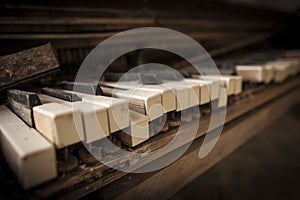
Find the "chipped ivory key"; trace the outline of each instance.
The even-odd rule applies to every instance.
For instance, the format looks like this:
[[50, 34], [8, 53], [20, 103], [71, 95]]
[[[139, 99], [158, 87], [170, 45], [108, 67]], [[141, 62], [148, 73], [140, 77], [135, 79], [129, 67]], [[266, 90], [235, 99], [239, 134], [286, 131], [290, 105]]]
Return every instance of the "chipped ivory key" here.
[[34, 129], [29, 127], [11, 111], [5, 106], [0, 106], [0, 125], [1, 147], [3, 154], [11, 168], [13, 170], [24, 189], [28, 189], [35, 186], [57, 177], [56, 156], [55, 149], [53, 145], [42, 136]]

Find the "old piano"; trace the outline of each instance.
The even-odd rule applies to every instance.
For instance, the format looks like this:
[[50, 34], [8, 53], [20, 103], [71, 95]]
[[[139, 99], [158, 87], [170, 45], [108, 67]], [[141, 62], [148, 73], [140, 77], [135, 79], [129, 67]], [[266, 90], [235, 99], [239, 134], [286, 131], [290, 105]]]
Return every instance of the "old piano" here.
[[[0, 61], [0, 90], [1, 94], [0, 117], [0, 166], [1, 198], [58, 199], [101, 198], [105, 199], [154, 198], [168, 199], [177, 191], [231, 153], [284, 113], [294, 104], [299, 102], [300, 68], [299, 18], [287, 13], [232, 4], [224, 1], [187, 2], [159, 1], [136, 1], [128, 2], [115, 0], [108, 2], [89, 1], [85, 2], [75, 1], [64, 3], [57, 1], [46, 1], [45, 5], [36, 0], [28, 3], [14, 1], [1, 4], [0, 25], [1, 56]], [[213, 61], [219, 74], [199, 73], [193, 69], [192, 64], [178, 55], [161, 49], [139, 48], [117, 57], [96, 81], [76, 79], [77, 72], [87, 55], [100, 43], [108, 38], [124, 31], [142, 27], [163, 27], [183, 33], [202, 45], [209, 54], [209, 58], [202, 55], [192, 56], [193, 61], [203, 63], [208, 60]], [[127, 40], [121, 40], [107, 47], [108, 52], [138, 41], [142, 44], [149, 38], [142, 32]], [[158, 36], [156, 42], [185, 49], [184, 44], [177, 38]], [[171, 158], [183, 149], [183, 154], [157, 170], [149, 170], [161, 160]], [[201, 147], [205, 142], [214, 144], [212, 150], [201, 155]], [[141, 70], [132, 70], [139, 65]], [[211, 69], [203, 64], [203, 69]]]

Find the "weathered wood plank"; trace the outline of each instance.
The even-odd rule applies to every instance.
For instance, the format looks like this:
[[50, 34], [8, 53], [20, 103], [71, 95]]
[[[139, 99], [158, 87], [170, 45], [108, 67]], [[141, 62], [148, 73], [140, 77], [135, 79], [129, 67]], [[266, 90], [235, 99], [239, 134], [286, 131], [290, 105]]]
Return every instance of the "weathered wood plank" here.
[[13, 54], [0, 57], [0, 69], [2, 73], [0, 75], [0, 90], [16, 84], [20, 81], [23, 81], [33, 77], [59, 68], [59, 64], [55, 54], [49, 42], [48, 44], [33, 48], [18, 52]]

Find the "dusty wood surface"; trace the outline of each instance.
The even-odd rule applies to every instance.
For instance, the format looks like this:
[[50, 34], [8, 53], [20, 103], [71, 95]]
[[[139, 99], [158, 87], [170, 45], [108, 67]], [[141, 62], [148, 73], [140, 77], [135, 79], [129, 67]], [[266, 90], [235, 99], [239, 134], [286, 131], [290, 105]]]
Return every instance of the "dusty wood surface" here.
[[0, 57], [0, 72], [1, 70], [0, 79], [0, 90], [4, 89], [4, 88], [15, 84], [20, 81], [28, 79], [41, 74], [58, 68], [59, 64], [54, 52], [49, 42], [48, 44], [33, 48], [18, 52], [13, 54]]
[[[78, 168], [71, 172], [62, 176], [55, 180], [28, 191], [31, 197], [40, 199], [48, 197], [77, 198], [84, 196], [118, 179], [127, 173], [116, 171], [98, 163], [92, 166], [85, 166], [81, 168]], [[226, 123], [227, 123], [248, 112], [258, 107], [263, 105], [267, 102], [290, 91], [292, 89], [299, 86], [300, 80], [296, 78], [279, 85], [276, 84], [254, 89], [238, 101], [228, 106], [226, 114]], [[172, 129], [163, 134], [159, 134], [155, 137], [151, 138], [148, 142], [141, 144], [132, 151], [139, 152], [146, 152], [158, 149], [171, 141], [176, 134], [184, 134], [187, 130], [188, 132], [193, 124], [194, 123], [185, 125], [182, 132], [178, 133], [176, 129]], [[202, 117], [199, 126], [197, 137], [199, 137], [205, 134], [208, 128], [209, 120], [210, 120], [208, 115]], [[144, 165], [154, 160], [146, 157], [142, 158], [135, 158]], [[125, 158], [116, 158], [116, 161], [121, 163], [129, 160]], [[175, 146], [180, 147], [188, 141], [180, 141]], [[157, 155], [157, 158], [161, 157], [163, 155]], [[222, 113], [222, 110], [218, 111]]]

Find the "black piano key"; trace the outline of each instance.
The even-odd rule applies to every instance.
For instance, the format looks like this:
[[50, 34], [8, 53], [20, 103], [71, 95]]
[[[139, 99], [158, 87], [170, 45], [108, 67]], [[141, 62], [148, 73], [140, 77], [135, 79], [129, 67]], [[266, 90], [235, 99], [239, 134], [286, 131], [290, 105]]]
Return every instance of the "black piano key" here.
[[87, 94], [96, 95], [103, 95], [103, 92], [101, 88], [97, 83], [79, 82], [74, 82], [64, 81], [60, 83], [62, 87], [63, 88], [67, 90], [73, 90], [74, 86], [76, 86], [76, 92], [79, 92]]
[[125, 74], [119, 73], [107, 73], [105, 76], [105, 81], [114, 82], [119, 82], [117, 81], [126, 82], [135, 81], [139, 83], [144, 85], [155, 84], [161, 84], [161, 83], [155, 73], [133, 73], [129, 72], [131, 73], [123, 73]]
[[41, 102], [39, 98], [36, 93], [19, 90], [13, 89], [12, 90], [8, 90], [7, 95], [8, 104], [12, 111], [18, 115], [22, 120], [26, 122], [29, 126], [34, 127], [34, 121], [33, 116], [32, 109], [34, 106], [41, 105]]
[[162, 83], [154, 73], [142, 73], [141, 76], [142, 84], [147, 85], [157, 85]]
[[45, 88], [43, 88], [42, 91], [42, 93], [46, 94], [53, 97], [61, 99], [67, 101], [72, 102], [81, 101], [81, 99], [78, 95], [63, 91], [59, 89]]

